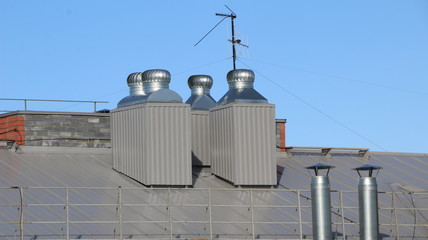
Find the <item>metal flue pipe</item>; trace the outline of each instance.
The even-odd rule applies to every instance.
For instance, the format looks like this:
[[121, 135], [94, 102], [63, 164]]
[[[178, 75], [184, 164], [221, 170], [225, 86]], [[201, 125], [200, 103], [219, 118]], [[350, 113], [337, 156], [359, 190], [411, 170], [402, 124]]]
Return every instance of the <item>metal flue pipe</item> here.
[[[382, 168], [378, 166], [364, 165], [353, 169], [357, 171], [360, 177], [358, 187], [359, 211], [360, 240], [380, 240], [379, 230], [378, 207], [378, 197], [377, 184], [376, 177], [372, 177], [373, 170], [378, 170], [378, 171]], [[361, 171], [368, 171], [368, 176], [361, 176]]]
[[[315, 240], [331, 240], [332, 236], [331, 205], [330, 188], [330, 184], [328, 175], [330, 168], [335, 168], [332, 166], [320, 163], [307, 167], [307, 169], [311, 169], [315, 171], [315, 176], [312, 176], [311, 184], [312, 214], [313, 238]], [[326, 169], [327, 171], [326, 175], [318, 175], [321, 173], [318, 171], [323, 169]]]

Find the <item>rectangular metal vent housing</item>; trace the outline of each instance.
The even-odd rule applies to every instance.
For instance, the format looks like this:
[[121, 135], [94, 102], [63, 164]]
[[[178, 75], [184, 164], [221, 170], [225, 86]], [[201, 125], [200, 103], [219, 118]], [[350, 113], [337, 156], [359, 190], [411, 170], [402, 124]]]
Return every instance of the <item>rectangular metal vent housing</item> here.
[[216, 175], [229, 181], [236, 185], [277, 185], [276, 175], [275, 128], [275, 105], [264, 103], [253, 103], [235, 102], [216, 107], [210, 110], [211, 139], [212, 149], [212, 172]]
[[211, 147], [210, 130], [210, 126], [209, 111], [191, 110], [191, 128], [192, 160], [192, 164], [196, 166], [211, 166]]
[[111, 119], [113, 163], [114, 169], [146, 185], [161, 185], [165, 186], [178, 185], [182, 186], [192, 185], [191, 147], [190, 134], [190, 105], [181, 103], [144, 103], [116, 109], [111, 112]]

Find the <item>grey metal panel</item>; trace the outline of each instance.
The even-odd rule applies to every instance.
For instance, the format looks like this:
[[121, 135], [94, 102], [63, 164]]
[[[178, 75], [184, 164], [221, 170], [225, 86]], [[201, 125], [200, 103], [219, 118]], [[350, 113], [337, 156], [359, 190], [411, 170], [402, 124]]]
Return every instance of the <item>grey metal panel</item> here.
[[185, 103], [190, 104], [192, 110], [204, 110], [206, 111], [218, 105], [217, 104], [217, 103], [209, 94], [199, 95], [192, 94]]
[[[64, 187], [68, 186], [79, 187], [113, 187], [117, 186], [132, 187], [137, 187], [142, 185], [112, 170], [110, 161], [112, 156], [110, 151], [106, 149], [92, 149], [88, 151], [84, 148], [69, 148], [66, 151], [65, 148], [30, 147], [22, 147], [23, 153], [18, 153], [0, 149], [0, 187], [22, 186], [31, 187]], [[38, 148], [42, 150], [33, 151], [34, 148]], [[44, 148], [49, 150], [42, 151]]]
[[210, 126], [209, 111], [191, 111], [191, 132], [192, 154], [192, 165], [196, 165], [209, 166], [211, 165], [211, 147], [210, 130]]
[[270, 104], [238, 103], [236, 102], [214, 108], [210, 111], [210, 115], [213, 152], [212, 161], [212, 167], [213, 173], [232, 182], [236, 185], [276, 185], [276, 166], [275, 143], [275, 109], [274, 105]]
[[118, 102], [117, 107], [124, 107], [132, 105], [146, 102], [147, 95], [137, 95], [135, 96], [127, 96], [122, 99]]
[[[188, 104], [174, 103], [145, 103], [122, 108], [112, 111], [114, 122], [112, 131], [113, 153], [115, 164], [115, 169], [147, 185], [192, 185], [191, 160], [190, 123], [190, 108]], [[123, 168], [121, 169], [119, 164], [123, 164]], [[120, 121], [120, 125], [115, 123]]]
[[212, 164], [212, 172], [217, 175], [229, 180], [232, 181], [234, 180], [234, 173], [233, 175], [235, 165], [232, 162], [234, 158], [234, 150], [233, 146], [235, 134], [233, 132], [233, 121], [232, 108], [224, 107], [217, 107], [210, 111], [210, 121], [212, 152], [212, 158], [211, 156]]

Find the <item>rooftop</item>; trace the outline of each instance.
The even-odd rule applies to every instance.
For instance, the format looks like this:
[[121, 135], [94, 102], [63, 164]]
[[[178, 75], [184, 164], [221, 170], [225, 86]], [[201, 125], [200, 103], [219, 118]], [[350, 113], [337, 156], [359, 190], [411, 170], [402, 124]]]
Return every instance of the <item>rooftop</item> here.
[[[287, 153], [278, 152], [278, 185], [272, 188], [254, 187], [235, 187], [211, 174], [209, 168], [193, 168], [193, 187], [183, 188], [149, 188], [113, 170], [111, 148], [36, 147], [22, 146], [16, 149], [0, 149], [0, 193], [1, 211], [0, 237], [6, 239], [19, 236], [21, 225], [24, 238], [152, 238], [245, 238], [296, 239], [311, 238], [312, 232], [309, 184], [311, 174], [304, 168], [319, 162], [335, 166], [330, 172], [330, 180], [332, 188], [332, 214], [335, 236], [340, 239], [345, 236], [349, 239], [358, 239], [358, 202], [356, 193], [358, 174], [351, 169], [367, 163], [384, 167], [378, 175], [380, 232], [385, 239], [396, 239], [397, 234], [403, 239], [422, 239], [428, 236], [428, 188], [428, 154], [369, 152], [363, 156], [355, 149], [347, 150], [331, 148], [291, 148]], [[330, 149], [327, 155], [322, 149]]]

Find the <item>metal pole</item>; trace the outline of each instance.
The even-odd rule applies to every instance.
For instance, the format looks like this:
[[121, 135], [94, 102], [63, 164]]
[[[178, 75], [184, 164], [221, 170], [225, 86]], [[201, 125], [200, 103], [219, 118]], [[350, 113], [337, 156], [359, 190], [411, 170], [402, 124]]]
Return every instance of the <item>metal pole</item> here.
[[66, 240], [69, 240], [70, 229], [69, 218], [69, 189], [70, 188], [66, 187]]
[[360, 240], [379, 240], [379, 229], [378, 210], [378, 206], [377, 183], [375, 177], [362, 177], [359, 181], [358, 189], [359, 201], [359, 211], [360, 233]]
[[400, 240], [399, 229], [399, 224], [397, 215], [396, 202], [396, 197], [395, 192], [392, 192], [393, 208], [394, 213], [395, 217], [395, 221], [396, 235], [396, 239], [399, 240]]
[[23, 188], [21, 187], [19, 187], [20, 199], [20, 240], [23, 240], [24, 238], [24, 220], [23, 213], [24, 215], [23, 204]]
[[96, 112], [96, 102], [94, 100], [94, 112]]
[[118, 205], [119, 211], [119, 232], [120, 240], [123, 240], [123, 224], [122, 207], [122, 190], [120, 185], [118, 188], [118, 189], [119, 207]]
[[27, 110], [27, 100], [24, 100], [24, 108], [26, 112]]
[[300, 198], [301, 200], [300, 194], [300, 190], [297, 190], [297, 194], [298, 208], [299, 225], [299, 239], [301, 240], [303, 239], [302, 226], [302, 216], [301, 207], [301, 203]]
[[232, 42], [233, 58], [233, 70], [236, 70], [236, 55], [235, 44], [235, 40], [234, 23], [234, 18], [237, 17], [232, 15], [231, 18], [232, 38]]
[[212, 210], [211, 193], [211, 189], [208, 189], [208, 199], [209, 215], [209, 221], [210, 235], [210, 239], [213, 239], [212, 219]]
[[172, 225], [172, 213], [171, 206], [172, 208], [171, 199], [171, 188], [168, 188], [168, 211], [169, 219], [170, 235], [170, 240], [174, 239], [173, 238]]
[[311, 183], [312, 212], [313, 240], [332, 240], [331, 211], [330, 185], [328, 176], [313, 176]]
[[344, 215], [345, 215], [344, 211], [343, 200], [343, 191], [339, 191], [340, 203], [341, 212], [342, 226], [342, 235], [343, 233], [342, 239], [346, 239], [345, 224], [345, 219]]
[[254, 215], [253, 198], [253, 190], [250, 190], [250, 204], [251, 216], [252, 232], [252, 239], [255, 239], [255, 224]]

